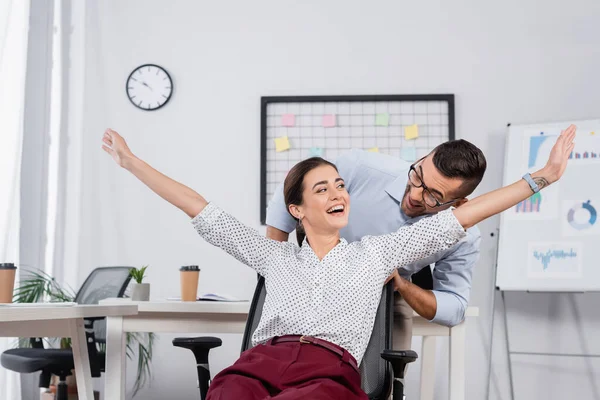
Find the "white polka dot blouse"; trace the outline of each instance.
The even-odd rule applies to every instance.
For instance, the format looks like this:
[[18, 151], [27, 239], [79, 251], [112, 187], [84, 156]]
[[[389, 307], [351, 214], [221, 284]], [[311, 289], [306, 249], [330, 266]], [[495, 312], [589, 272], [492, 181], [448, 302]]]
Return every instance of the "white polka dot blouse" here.
[[455, 217], [451, 209], [440, 212], [390, 234], [365, 237], [361, 240], [349, 244], [344, 238], [320, 261], [306, 241], [299, 248], [295, 243], [275, 241], [259, 234], [256, 230], [246, 226], [214, 204], [210, 203], [191, 221], [196, 230], [206, 241], [222, 249], [264, 277], [267, 293], [260, 321], [252, 337], [253, 345], [265, 342], [274, 336], [293, 335], [310, 335], [336, 344], [348, 350], [360, 364], [370, 338], [383, 286], [387, 277], [397, 268], [451, 247], [465, 236], [465, 231]]

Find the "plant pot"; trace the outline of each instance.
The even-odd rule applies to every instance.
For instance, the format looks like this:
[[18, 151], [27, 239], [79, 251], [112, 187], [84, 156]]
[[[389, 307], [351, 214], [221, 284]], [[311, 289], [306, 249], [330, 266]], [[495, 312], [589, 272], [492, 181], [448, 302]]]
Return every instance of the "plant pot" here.
[[132, 300], [135, 301], [149, 301], [150, 289], [150, 285], [149, 283], [145, 283], [137, 284], [139, 283], [134, 283], [132, 289]]

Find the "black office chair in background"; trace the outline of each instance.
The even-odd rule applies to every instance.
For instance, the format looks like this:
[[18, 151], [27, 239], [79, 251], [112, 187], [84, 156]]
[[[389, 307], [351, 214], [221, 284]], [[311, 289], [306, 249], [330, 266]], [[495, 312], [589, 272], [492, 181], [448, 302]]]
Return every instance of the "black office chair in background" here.
[[[44, 349], [41, 338], [31, 338], [32, 348], [22, 348], [6, 350], [0, 357], [0, 362], [3, 367], [20, 373], [31, 373], [41, 371], [39, 387], [46, 388], [50, 385], [51, 376], [55, 375], [59, 377], [56, 396], [56, 400], [68, 400], [68, 392], [66, 378], [74, 368], [73, 354], [71, 349]], [[116, 266], [114, 267], [98, 267], [92, 271], [76, 294], [75, 302], [79, 304], [98, 304], [99, 301], [107, 298], [122, 297], [131, 279], [129, 271], [134, 267]], [[92, 377], [99, 377], [104, 370], [105, 364], [105, 354], [97, 350], [96, 343], [105, 343], [106, 335], [106, 324], [105, 317], [85, 318], [86, 336]]]
[[[402, 400], [404, 387], [404, 373], [406, 365], [417, 359], [417, 354], [412, 350], [392, 351], [393, 309], [393, 288], [391, 283], [384, 287], [370, 340], [360, 366], [361, 380], [361, 387], [371, 400], [381, 400], [389, 398], [393, 383], [393, 398]], [[190, 349], [193, 353], [196, 359], [200, 393], [201, 400], [205, 399], [210, 381], [210, 373], [208, 359], [210, 349], [222, 345], [221, 339], [214, 337], [197, 337], [195, 338], [176, 338], [172, 341], [174, 346]], [[266, 293], [262, 276], [258, 281], [249, 312], [242, 343], [242, 352], [252, 347], [251, 338], [259, 322]]]

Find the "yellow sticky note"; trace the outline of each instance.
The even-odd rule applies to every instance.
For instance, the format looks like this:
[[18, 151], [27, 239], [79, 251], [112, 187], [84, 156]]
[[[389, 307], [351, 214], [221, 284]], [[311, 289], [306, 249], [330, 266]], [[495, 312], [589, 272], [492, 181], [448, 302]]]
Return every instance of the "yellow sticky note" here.
[[274, 140], [275, 142], [276, 152], [281, 152], [290, 149], [290, 143], [287, 136], [282, 136], [284, 137], [275, 138]]
[[367, 150], [369, 152], [379, 152], [379, 151], [378, 147], [374, 147]]
[[589, 133], [592, 135], [595, 135], [595, 132], [593, 131]]
[[411, 140], [415, 139], [419, 137], [418, 129], [418, 125], [414, 124], [415, 125], [411, 125], [404, 128], [405, 138], [407, 140]]

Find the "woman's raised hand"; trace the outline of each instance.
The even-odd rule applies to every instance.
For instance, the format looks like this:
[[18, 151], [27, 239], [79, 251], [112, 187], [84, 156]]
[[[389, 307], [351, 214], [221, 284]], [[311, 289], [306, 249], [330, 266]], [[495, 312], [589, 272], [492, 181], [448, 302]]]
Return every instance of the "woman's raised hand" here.
[[134, 156], [123, 137], [121, 136], [115, 131], [111, 129], [107, 129], [104, 133], [102, 141], [103, 141], [102, 149], [108, 153], [120, 167], [125, 167], [127, 162], [133, 158]]
[[544, 172], [542, 176], [547, 180], [547, 184], [551, 184], [561, 178], [566, 168], [569, 157], [573, 150], [575, 143], [573, 142], [576, 135], [576, 125], [570, 125], [567, 129], [563, 130], [552, 149], [545, 167], [543, 168]]

